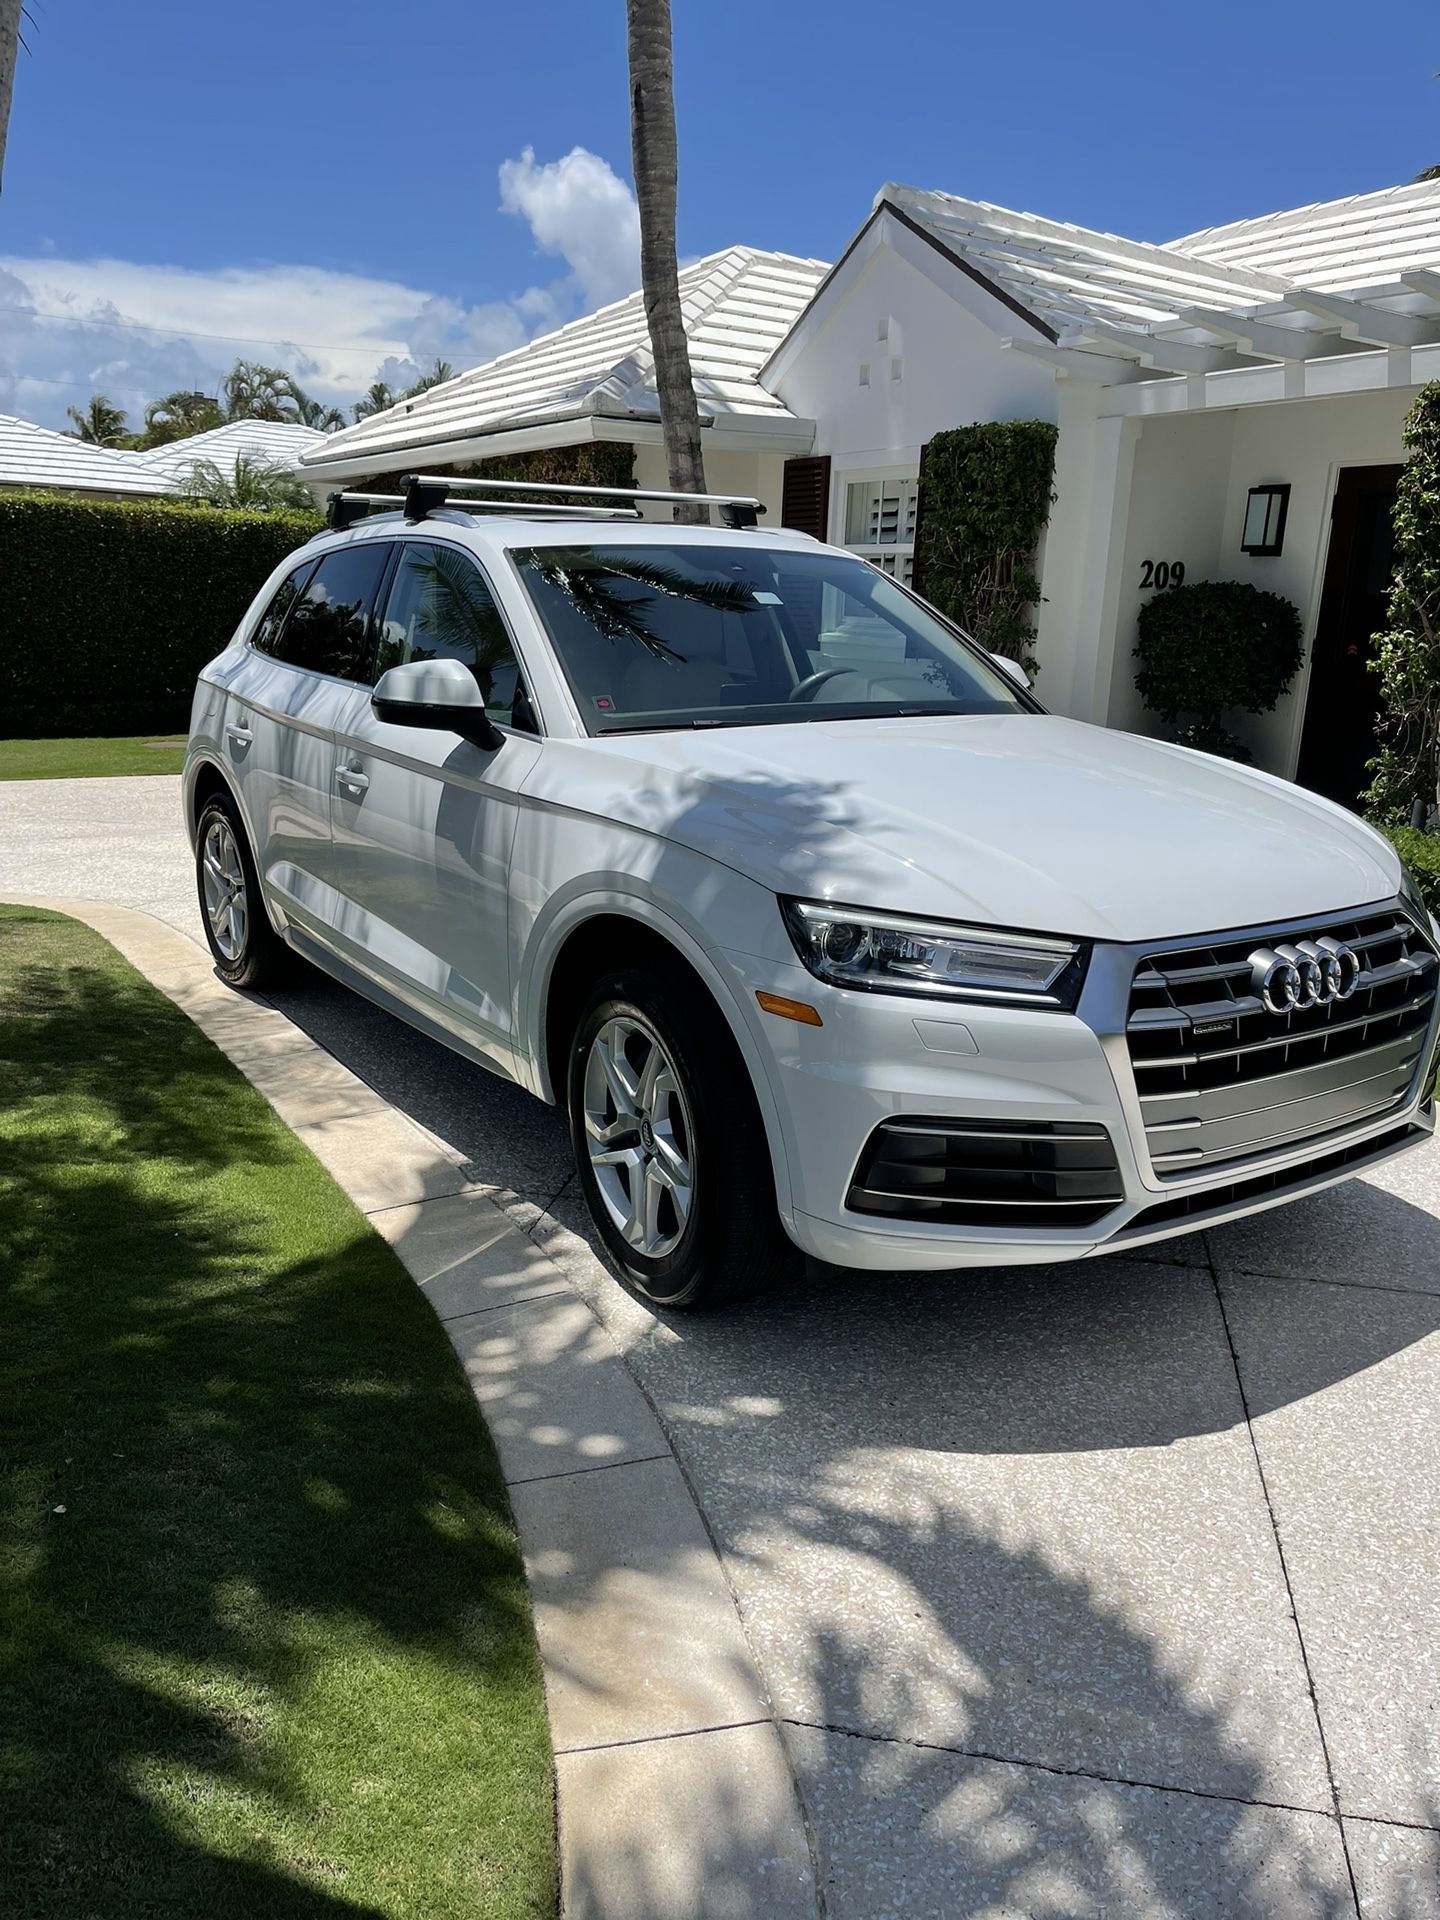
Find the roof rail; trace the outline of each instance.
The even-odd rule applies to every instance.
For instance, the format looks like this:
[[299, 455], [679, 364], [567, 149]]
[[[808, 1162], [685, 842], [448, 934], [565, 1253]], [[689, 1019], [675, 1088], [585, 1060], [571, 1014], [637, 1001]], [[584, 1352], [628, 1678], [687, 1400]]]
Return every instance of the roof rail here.
[[[704, 494], [610, 487], [461, 478], [419, 474], [405, 477], [407, 488], [419, 485], [449, 489], [460, 488], [489, 493], [524, 495], [526, 509], [543, 506], [544, 502], [530, 499], [536, 495], [622, 500], [633, 505], [640, 502], [718, 506], [722, 524], [733, 529], [756, 527], [759, 514], [767, 511], [762, 502], [751, 496]], [[503, 502], [498, 504], [501, 510], [514, 503]]]

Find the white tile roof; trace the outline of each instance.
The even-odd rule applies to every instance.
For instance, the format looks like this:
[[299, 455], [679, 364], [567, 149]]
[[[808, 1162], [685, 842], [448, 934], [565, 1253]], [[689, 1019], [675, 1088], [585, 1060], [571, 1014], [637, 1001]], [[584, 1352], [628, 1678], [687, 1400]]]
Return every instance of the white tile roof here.
[[[324, 465], [335, 459], [374, 453], [381, 456], [587, 415], [656, 419], [658, 415], [652, 357], [642, 297], [639, 292], [330, 437], [300, 465]], [[826, 263], [736, 246], [684, 268], [678, 276], [701, 418], [745, 416], [789, 421], [793, 416], [758, 380], [759, 371], [806, 305], [827, 270]]]
[[225, 473], [232, 473], [239, 455], [290, 466], [315, 443], [327, 437], [313, 429], [282, 423], [243, 420], [142, 453], [96, 446], [14, 416], [0, 415], [0, 487], [33, 487], [134, 496], [154, 496], [175, 493], [197, 460], [210, 459]]
[[1270, 214], [1199, 231], [1172, 242], [1173, 247], [1237, 271], [1270, 273], [1309, 290], [1335, 291], [1395, 282], [1402, 272], [1440, 264], [1440, 181], [1424, 181]]
[[1080, 323], [1097, 320], [1139, 327], [1171, 318], [1184, 307], [1195, 306], [1232, 308], [1271, 300], [1284, 290], [1284, 282], [1271, 273], [1207, 261], [1173, 247], [1162, 247], [939, 192], [924, 191], [890, 183], [876, 197], [876, 208], [888, 203], [985, 276], [1003, 294], [1057, 335]]
[[241, 420], [135, 455], [150, 471], [182, 480], [197, 461], [210, 460], [224, 473], [232, 474], [238, 457], [292, 467], [307, 450], [328, 437], [316, 429], [289, 423], [255, 420]]
[[30, 487], [126, 495], [153, 495], [171, 492], [175, 483], [167, 476], [149, 471], [140, 455], [95, 446], [14, 416], [0, 415], [0, 487]]

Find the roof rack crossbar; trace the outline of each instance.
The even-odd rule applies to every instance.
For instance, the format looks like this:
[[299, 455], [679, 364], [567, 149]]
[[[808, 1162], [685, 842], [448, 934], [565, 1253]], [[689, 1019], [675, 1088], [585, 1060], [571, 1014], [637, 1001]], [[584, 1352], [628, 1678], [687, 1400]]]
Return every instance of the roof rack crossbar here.
[[501, 494], [554, 495], [601, 499], [619, 499], [633, 504], [640, 502], [717, 506], [720, 510], [722, 523], [731, 528], [755, 527], [766, 506], [753, 496], [690, 493], [644, 489], [447, 477], [425, 474], [407, 475], [407, 484], [440, 485]]
[[483, 512], [508, 513], [523, 517], [638, 521], [642, 517], [638, 508], [572, 506], [550, 501], [479, 500], [445, 493], [438, 482], [430, 483], [411, 478], [403, 495], [347, 490], [330, 494], [327, 505], [327, 524], [332, 531], [344, 531], [368, 517], [368, 509], [378, 506], [402, 510], [410, 521], [422, 520], [443, 506], [474, 514]]

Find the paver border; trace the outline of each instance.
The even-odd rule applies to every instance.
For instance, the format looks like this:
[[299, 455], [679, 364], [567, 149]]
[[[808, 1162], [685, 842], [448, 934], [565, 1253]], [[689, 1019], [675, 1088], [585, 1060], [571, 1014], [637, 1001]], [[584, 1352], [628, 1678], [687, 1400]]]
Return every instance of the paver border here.
[[[531, 1585], [555, 1758], [564, 1920], [701, 1920], [762, 1912], [776, 1920], [812, 1920], [820, 1912], [817, 1863], [793, 1764], [714, 1542], [666, 1432], [611, 1335], [562, 1266], [528, 1236], [516, 1213], [471, 1179], [459, 1155], [400, 1111], [260, 996], [239, 993], [219, 980], [205, 947], [142, 910], [72, 897], [11, 894], [4, 903], [52, 910], [90, 926], [196, 1024], [248, 1079], [395, 1251], [431, 1303], [461, 1359], [498, 1449]], [[542, 1425], [509, 1414], [541, 1394], [564, 1421]], [[653, 1790], [663, 1742], [664, 1801]]]

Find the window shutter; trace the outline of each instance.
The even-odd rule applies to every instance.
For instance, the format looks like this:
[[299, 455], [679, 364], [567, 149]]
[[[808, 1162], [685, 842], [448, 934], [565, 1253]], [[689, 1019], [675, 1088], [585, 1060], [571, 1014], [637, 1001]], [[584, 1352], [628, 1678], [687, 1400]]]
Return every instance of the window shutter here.
[[784, 464], [781, 522], [783, 526], [809, 534], [823, 542], [827, 536], [831, 464], [830, 455], [788, 459]]
[[929, 442], [921, 447], [913, 537], [914, 547], [910, 584], [912, 591], [923, 596], [925, 591], [922, 539], [922, 532], [926, 501], [925, 484], [925, 469]]

